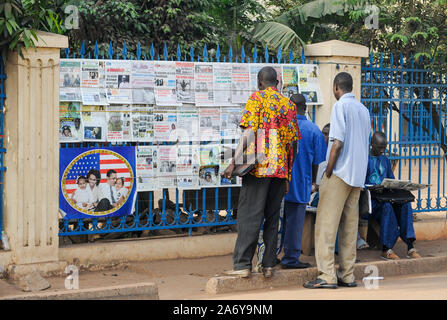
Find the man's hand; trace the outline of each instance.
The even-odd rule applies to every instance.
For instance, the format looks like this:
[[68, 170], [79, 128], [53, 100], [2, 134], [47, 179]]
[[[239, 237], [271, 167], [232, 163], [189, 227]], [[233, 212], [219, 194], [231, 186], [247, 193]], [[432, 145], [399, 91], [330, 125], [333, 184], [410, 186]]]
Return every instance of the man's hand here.
[[325, 173], [328, 179], [329, 178], [330, 178], [332, 174], [333, 169], [329, 169], [331, 170], [326, 170]]
[[232, 177], [235, 166], [234, 162], [233, 164], [232, 162], [221, 175], [223, 177], [229, 179]]

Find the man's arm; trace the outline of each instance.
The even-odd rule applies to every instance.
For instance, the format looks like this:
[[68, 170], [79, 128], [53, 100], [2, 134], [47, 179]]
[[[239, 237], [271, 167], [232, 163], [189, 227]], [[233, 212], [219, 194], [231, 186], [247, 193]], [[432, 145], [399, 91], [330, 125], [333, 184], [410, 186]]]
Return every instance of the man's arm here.
[[343, 144], [340, 140], [334, 139], [331, 150], [326, 170], [326, 175], [329, 179], [331, 177], [335, 164], [340, 154]]

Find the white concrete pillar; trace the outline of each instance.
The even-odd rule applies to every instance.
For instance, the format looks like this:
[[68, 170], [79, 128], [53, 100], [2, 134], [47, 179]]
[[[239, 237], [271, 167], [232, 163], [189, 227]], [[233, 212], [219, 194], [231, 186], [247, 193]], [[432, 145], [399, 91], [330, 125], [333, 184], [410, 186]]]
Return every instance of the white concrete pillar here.
[[44, 32], [37, 32], [39, 39], [35, 48], [23, 51], [23, 58], [16, 52], [11, 52], [5, 66], [6, 75], [5, 140], [6, 149], [5, 162], [6, 170], [4, 182], [4, 227], [10, 242], [13, 268], [9, 271], [18, 274], [33, 269], [44, 271], [60, 268], [58, 255], [59, 159], [59, 73], [60, 49], [68, 47], [68, 37]]
[[325, 124], [330, 122], [330, 116], [332, 108], [336, 100], [333, 94], [333, 81], [336, 75], [340, 72], [346, 72], [350, 73], [354, 81], [353, 88], [353, 92], [358, 100], [360, 100], [361, 94], [361, 57], [368, 57], [369, 50], [366, 46], [335, 40], [307, 45], [305, 49], [305, 56], [312, 61], [318, 61], [320, 72], [320, 82], [323, 99], [323, 105], [316, 107], [316, 123], [321, 129]]

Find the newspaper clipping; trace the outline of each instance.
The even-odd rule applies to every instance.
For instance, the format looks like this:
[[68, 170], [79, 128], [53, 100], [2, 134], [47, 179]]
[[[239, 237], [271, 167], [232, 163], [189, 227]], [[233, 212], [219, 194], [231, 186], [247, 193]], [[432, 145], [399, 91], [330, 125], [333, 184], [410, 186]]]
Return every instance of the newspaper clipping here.
[[240, 127], [240, 123], [242, 115], [243, 107], [221, 107], [220, 110], [221, 137], [221, 139], [228, 140], [234, 140], [232, 139], [239, 140], [242, 130]]
[[136, 169], [137, 187], [137, 191], [152, 191], [157, 189], [157, 169], [158, 161], [157, 146], [136, 146]]
[[298, 65], [284, 65], [282, 74], [283, 80], [282, 94], [289, 98], [294, 94], [298, 94], [298, 79], [299, 81]]
[[213, 83], [213, 64], [209, 63], [195, 63], [195, 102], [196, 106], [214, 106]]
[[241, 63], [233, 63], [232, 66], [232, 88], [231, 93], [232, 103], [241, 104], [246, 103], [251, 94], [250, 90], [249, 69], [249, 65]]
[[77, 142], [82, 141], [82, 134], [80, 106], [80, 102], [60, 102], [60, 142]]
[[132, 71], [131, 76], [132, 98], [132, 102], [135, 104], [155, 104], [154, 83], [154, 79], [155, 75], [154, 70], [154, 63], [151, 61], [132, 61], [131, 68]]
[[105, 141], [107, 135], [105, 106], [88, 106], [84, 105], [81, 107], [81, 111], [83, 134], [83, 141]]
[[199, 185], [202, 187], [218, 187], [220, 184], [219, 168], [220, 166], [220, 145], [212, 144], [208, 145], [200, 145], [200, 158], [199, 181]]
[[154, 135], [154, 111], [152, 106], [148, 105], [132, 105], [132, 116], [131, 114], [132, 121], [132, 141], [139, 141], [146, 142], [153, 141]]
[[323, 103], [322, 98], [321, 91], [318, 78], [319, 76], [319, 69], [317, 65], [299, 65], [299, 89], [300, 93], [304, 95], [307, 101], [307, 105], [320, 105]]
[[234, 105], [232, 102], [231, 88], [232, 80], [232, 64], [228, 63], [213, 63], [214, 80], [213, 84], [214, 94], [214, 104], [217, 106], [230, 106]]
[[177, 141], [177, 112], [176, 108], [170, 107], [156, 107], [154, 111], [154, 137], [155, 141]]
[[155, 89], [154, 89], [156, 104], [159, 106], [176, 106], [181, 105], [177, 102], [176, 89], [176, 62], [164, 61], [158, 61], [154, 63], [155, 76], [154, 81]]
[[221, 154], [223, 155], [221, 158], [220, 169], [220, 175], [219, 173], [220, 181], [220, 185], [223, 186], [241, 186], [242, 181], [242, 177], [236, 177], [236, 176], [229, 179], [221, 176], [221, 174], [224, 172], [231, 162], [232, 158], [234, 155], [235, 150], [237, 146], [237, 144], [225, 144], [221, 145]]
[[193, 106], [184, 105], [177, 111], [177, 134], [178, 140], [182, 142], [199, 141], [199, 116], [198, 109]]
[[179, 145], [177, 148], [177, 180], [178, 188], [183, 189], [197, 189], [199, 185], [198, 180], [198, 175], [200, 167], [199, 158], [199, 145]]
[[81, 60], [75, 59], [61, 59], [60, 64], [60, 101], [82, 101], [81, 94], [80, 86], [81, 80]]
[[199, 108], [200, 126], [200, 141], [220, 141], [220, 108]]
[[127, 141], [131, 140], [131, 120], [130, 105], [122, 105], [118, 106], [107, 106], [107, 123], [108, 127], [107, 134], [107, 141], [113, 141], [118, 142]]
[[176, 62], [176, 86], [177, 102], [182, 103], [194, 103], [194, 62]]

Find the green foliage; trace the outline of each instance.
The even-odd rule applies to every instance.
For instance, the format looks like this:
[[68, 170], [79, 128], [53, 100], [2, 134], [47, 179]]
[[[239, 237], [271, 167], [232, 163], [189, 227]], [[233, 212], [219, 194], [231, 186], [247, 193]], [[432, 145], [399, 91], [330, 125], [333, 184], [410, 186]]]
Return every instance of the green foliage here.
[[37, 40], [36, 30], [42, 30], [52, 32], [61, 32], [61, 20], [59, 16], [56, 12], [49, 8], [49, 3], [54, 1], [40, 0], [25, 0], [21, 1], [15, 0], [3, 0], [0, 6], [0, 34], [2, 35], [0, 43], [0, 48], [3, 59], [5, 61], [9, 50], [17, 50], [22, 56], [22, 49], [33, 47]]

